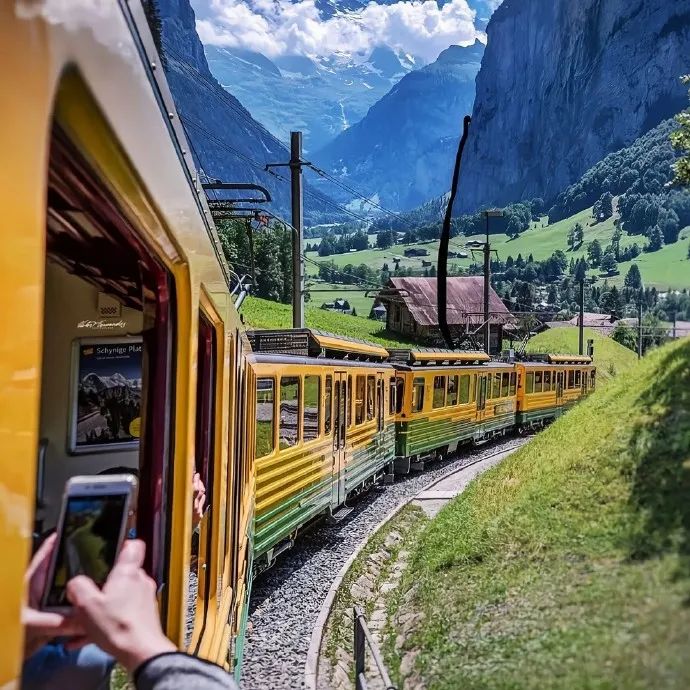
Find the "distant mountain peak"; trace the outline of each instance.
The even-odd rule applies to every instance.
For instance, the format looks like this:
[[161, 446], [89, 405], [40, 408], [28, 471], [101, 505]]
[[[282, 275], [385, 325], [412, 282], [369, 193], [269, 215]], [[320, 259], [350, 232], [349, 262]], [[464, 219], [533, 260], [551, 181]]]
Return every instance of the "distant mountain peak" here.
[[389, 46], [379, 45], [374, 48], [369, 57], [369, 62], [372, 66], [380, 71], [384, 76], [393, 76], [402, 73], [406, 71], [396, 53]]

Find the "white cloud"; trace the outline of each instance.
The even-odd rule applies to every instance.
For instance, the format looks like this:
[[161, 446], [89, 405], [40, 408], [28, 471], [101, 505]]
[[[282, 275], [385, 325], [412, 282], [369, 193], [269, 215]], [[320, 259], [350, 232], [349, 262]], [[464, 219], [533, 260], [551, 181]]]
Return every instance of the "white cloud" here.
[[440, 8], [435, 0], [402, 0], [392, 5], [381, 5], [371, 2], [355, 12], [340, 12], [329, 18], [321, 18], [313, 0], [212, 0], [206, 18], [197, 21], [197, 30], [203, 43], [215, 45], [246, 48], [272, 57], [288, 54], [306, 55], [312, 57], [340, 53], [366, 55], [377, 45], [386, 45], [430, 61], [451, 44], [468, 44], [484, 36], [473, 27], [475, 13], [469, 6], [467, 0], [452, 0]]

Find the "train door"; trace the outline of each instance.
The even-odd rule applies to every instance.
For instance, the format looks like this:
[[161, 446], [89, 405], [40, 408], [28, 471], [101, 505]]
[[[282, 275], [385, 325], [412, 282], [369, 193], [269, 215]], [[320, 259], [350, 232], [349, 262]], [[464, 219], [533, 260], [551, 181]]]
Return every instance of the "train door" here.
[[486, 411], [486, 404], [489, 375], [477, 375], [477, 420], [481, 421], [484, 419]]
[[385, 407], [384, 380], [382, 373], [378, 373], [377, 376], [376, 401], [376, 408], [375, 412], [377, 420], [377, 428], [380, 433], [384, 428], [384, 411]]
[[345, 500], [345, 457], [346, 433], [348, 424], [347, 415], [348, 385], [346, 372], [334, 372], [334, 413], [333, 436], [333, 462], [332, 469], [333, 475], [331, 503], [336, 506], [343, 504]]
[[556, 399], [556, 405], [563, 405], [563, 396], [565, 371], [558, 371], [557, 374]]

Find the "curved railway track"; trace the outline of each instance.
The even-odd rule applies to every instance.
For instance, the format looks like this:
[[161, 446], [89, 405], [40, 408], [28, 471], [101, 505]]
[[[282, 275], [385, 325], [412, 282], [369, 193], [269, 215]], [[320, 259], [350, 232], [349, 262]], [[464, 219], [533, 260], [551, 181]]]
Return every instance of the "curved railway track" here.
[[398, 506], [411, 500], [422, 490], [435, 484], [446, 475], [459, 471], [494, 456], [519, 447], [530, 438], [510, 437], [499, 442], [476, 449], [463, 449], [463, 454], [433, 463], [424, 473], [408, 475], [389, 486], [375, 488], [361, 496], [351, 504], [352, 512], [341, 522], [334, 524], [320, 522], [299, 537], [294, 548], [281, 556], [275, 566], [258, 577], [253, 586], [242, 676], [242, 687], [249, 690], [302, 688], [305, 663], [313, 627], [333, 579], [367, 535]]

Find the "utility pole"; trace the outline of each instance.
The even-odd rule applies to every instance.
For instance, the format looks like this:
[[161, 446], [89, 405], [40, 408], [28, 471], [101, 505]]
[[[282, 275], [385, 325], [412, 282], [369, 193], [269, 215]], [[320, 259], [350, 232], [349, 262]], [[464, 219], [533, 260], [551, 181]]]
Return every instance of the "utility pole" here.
[[642, 295], [643, 295], [641, 287], [638, 299], [638, 361], [642, 356]]
[[302, 159], [302, 132], [291, 131], [290, 161], [286, 163], [272, 163], [266, 165], [266, 170], [276, 167], [289, 167], [291, 175], [291, 207], [293, 291], [292, 299], [293, 311], [293, 328], [304, 328], [304, 283], [303, 238], [303, 188], [302, 167], [312, 165]]
[[490, 284], [491, 268], [490, 264], [491, 258], [491, 250], [489, 236], [489, 217], [503, 217], [503, 211], [494, 209], [496, 210], [487, 210], [483, 212], [486, 220], [486, 241], [483, 248], [484, 268], [483, 305], [484, 317], [484, 349], [486, 354], [490, 354]]
[[581, 280], [580, 283], [579, 326], [579, 355], [584, 355], [584, 296], [585, 298], [584, 280]]

